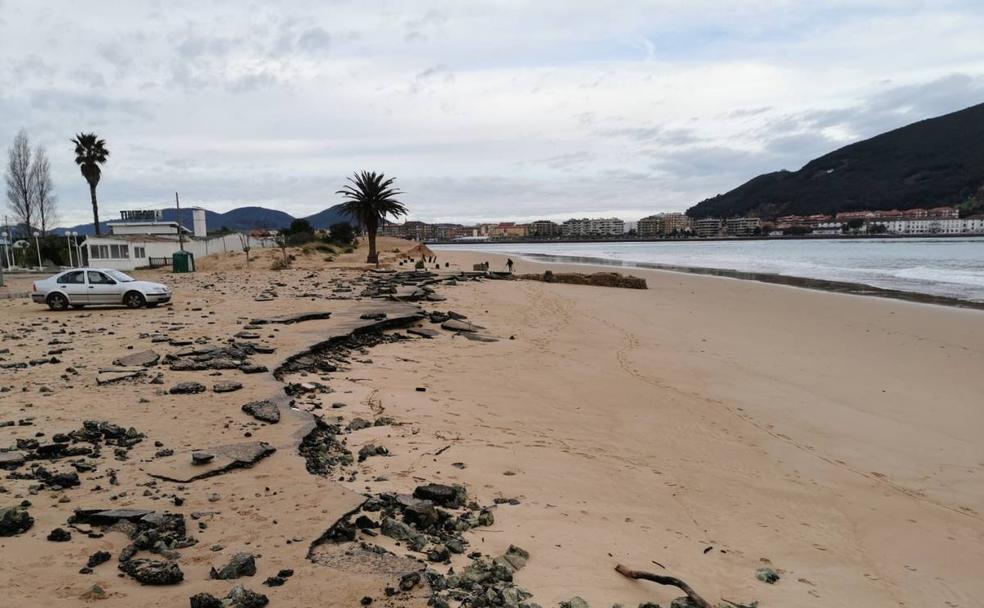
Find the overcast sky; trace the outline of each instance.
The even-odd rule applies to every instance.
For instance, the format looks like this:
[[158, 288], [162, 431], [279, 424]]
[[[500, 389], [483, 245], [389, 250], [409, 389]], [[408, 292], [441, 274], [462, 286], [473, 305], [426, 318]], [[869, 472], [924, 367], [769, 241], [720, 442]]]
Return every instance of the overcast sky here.
[[984, 102], [984, 2], [884, 0], [617, 1], [535, 0], [396, 2], [194, 0], [138, 1], [0, 0], [0, 144], [5, 149], [20, 128], [48, 148], [64, 225], [92, 221], [86, 184], [72, 161], [71, 136], [82, 129], [105, 137], [112, 154], [99, 187], [102, 216], [112, 220], [120, 209], [163, 206], [179, 191], [183, 201], [218, 211], [256, 204], [303, 216], [339, 202], [334, 193], [353, 170], [370, 169], [398, 177], [413, 219], [432, 221], [525, 220], [603, 214], [633, 219], [663, 210], [680, 210], [766, 171], [797, 168], [819, 154], [894, 127]]

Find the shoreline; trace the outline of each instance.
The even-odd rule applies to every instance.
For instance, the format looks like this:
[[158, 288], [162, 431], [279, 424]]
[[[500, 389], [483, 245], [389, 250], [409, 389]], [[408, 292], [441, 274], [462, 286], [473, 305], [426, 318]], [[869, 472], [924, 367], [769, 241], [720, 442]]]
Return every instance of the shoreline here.
[[[913, 291], [884, 288], [862, 283], [829, 280], [762, 272], [753, 272], [697, 266], [686, 266], [645, 262], [635, 262], [585, 256], [571, 256], [537, 253], [513, 253], [517, 256], [528, 261], [540, 264], [556, 263], [583, 266], [632, 268], [727, 278], [788, 286], [826, 292], [893, 299], [918, 303], [978, 310], [984, 310], [984, 301], [978, 301]], [[484, 249], [435, 249], [435, 251], [454, 252], [486, 253]], [[490, 256], [507, 257], [509, 253], [489, 252]]]
[[757, 241], [822, 240], [871, 240], [916, 239], [984, 238], [984, 233], [967, 233], [957, 234], [935, 233], [926, 234], [830, 235], [724, 236], [711, 237], [657, 238], [638, 237], [634, 238], [552, 239], [525, 238], [519, 239], [504, 239], [481, 241], [434, 240], [425, 242], [424, 245], [455, 246], [466, 246], [470, 244], [490, 245], [531, 244], [606, 243], [683, 243]]

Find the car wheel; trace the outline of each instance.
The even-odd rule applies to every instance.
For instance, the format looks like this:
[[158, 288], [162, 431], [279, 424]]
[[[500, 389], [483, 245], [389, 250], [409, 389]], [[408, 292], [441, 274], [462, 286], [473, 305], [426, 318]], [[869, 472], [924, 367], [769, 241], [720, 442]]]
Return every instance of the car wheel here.
[[56, 292], [51, 294], [47, 298], [47, 303], [50, 309], [58, 311], [65, 310], [69, 307], [69, 301], [65, 295]]
[[123, 300], [125, 305], [129, 308], [139, 308], [145, 305], [146, 301], [144, 297], [140, 292], [134, 291], [130, 291], [125, 294]]

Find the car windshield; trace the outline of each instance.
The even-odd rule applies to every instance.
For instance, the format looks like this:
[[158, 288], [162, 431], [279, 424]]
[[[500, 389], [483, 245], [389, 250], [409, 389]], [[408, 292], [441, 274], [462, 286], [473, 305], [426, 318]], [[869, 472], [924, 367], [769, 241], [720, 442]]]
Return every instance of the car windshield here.
[[107, 270], [104, 272], [116, 280], [123, 283], [135, 281], [135, 279], [124, 273], [119, 271], [113, 270]]

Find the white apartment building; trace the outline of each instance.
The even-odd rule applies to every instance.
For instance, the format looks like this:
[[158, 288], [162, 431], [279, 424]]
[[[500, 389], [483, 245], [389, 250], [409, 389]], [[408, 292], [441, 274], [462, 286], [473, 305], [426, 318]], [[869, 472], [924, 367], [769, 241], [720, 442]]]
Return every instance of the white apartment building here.
[[618, 218], [582, 218], [580, 219], [571, 219], [564, 222], [562, 228], [563, 237], [621, 236], [625, 230], [625, 225], [624, 221]]
[[893, 234], [984, 234], [984, 218], [980, 217], [953, 219], [905, 219], [869, 222], [869, 225], [880, 224], [885, 226], [888, 233]]

